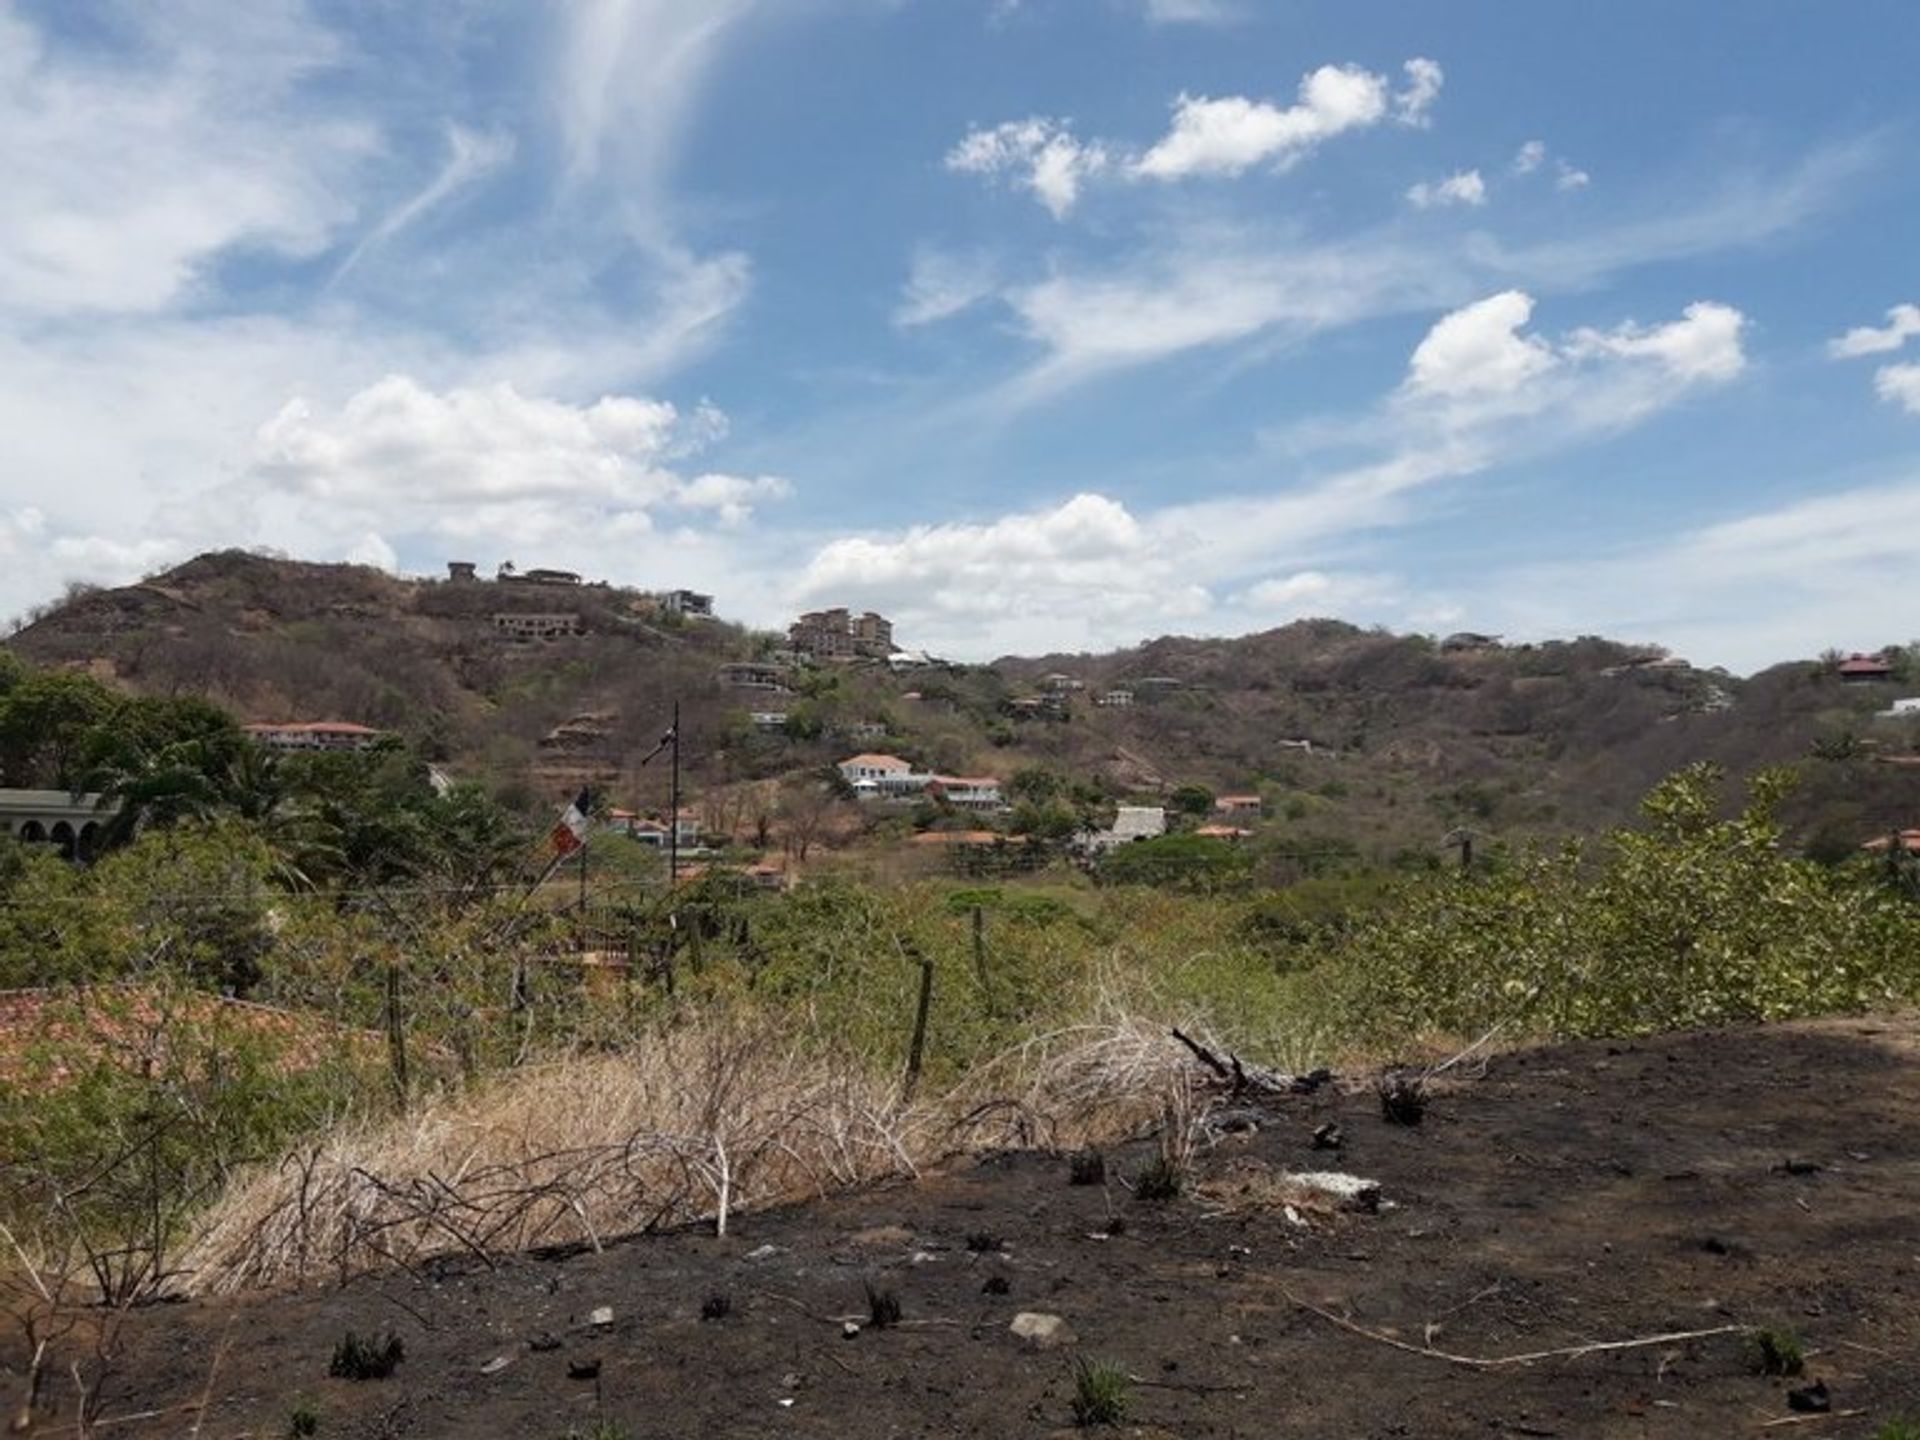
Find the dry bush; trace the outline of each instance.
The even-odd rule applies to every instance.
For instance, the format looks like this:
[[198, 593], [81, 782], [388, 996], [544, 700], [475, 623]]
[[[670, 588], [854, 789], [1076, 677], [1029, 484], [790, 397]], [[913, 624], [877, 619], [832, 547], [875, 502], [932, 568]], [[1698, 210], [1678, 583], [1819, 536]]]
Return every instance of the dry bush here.
[[1149, 1129], [1166, 1114], [1188, 1115], [1186, 1060], [1161, 1027], [1117, 1013], [1035, 1041], [984, 1067], [954, 1092], [907, 1103], [897, 1082], [876, 1079], [869, 1067], [755, 1026], [716, 1020], [646, 1034], [621, 1055], [576, 1059], [532, 1069], [441, 1099], [403, 1118], [343, 1129], [240, 1182], [214, 1207], [182, 1262], [186, 1288], [201, 1293], [343, 1278], [359, 1270], [463, 1253], [480, 1259], [545, 1246], [600, 1243], [614, 1236], [701, 1221], [725, 1231], [728, 1215], [902, 1176], [955, 1154], [1023, 1144], [1072, 1149]]

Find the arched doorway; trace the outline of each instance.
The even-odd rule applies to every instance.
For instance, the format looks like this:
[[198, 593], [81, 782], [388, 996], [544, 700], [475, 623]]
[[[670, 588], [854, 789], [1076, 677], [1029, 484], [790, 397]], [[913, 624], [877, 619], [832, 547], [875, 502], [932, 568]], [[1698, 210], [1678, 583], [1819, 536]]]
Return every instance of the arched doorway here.
[[19, 839], [25, 843], [44, 843], [47, 838], [44, 826], [38, 820], [29, 820], [23, 824], [19, 832]]
[[72, 860], [76, 858], [77, 850], [77, 837], [71, 824], [65, 821], [57, 821], [52, 829], [50, 838], [65, 859]]
[[78, 854], [82, 861], [91, 862], [96, 856], [100, 837], [101, 827], [98, 822], [88, 821], [81, 827], [78, 839]]

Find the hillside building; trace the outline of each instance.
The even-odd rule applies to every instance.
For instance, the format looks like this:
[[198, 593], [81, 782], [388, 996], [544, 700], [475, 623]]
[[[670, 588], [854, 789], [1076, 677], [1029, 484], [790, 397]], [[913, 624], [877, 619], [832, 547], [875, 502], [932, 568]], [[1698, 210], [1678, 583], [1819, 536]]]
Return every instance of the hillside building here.
[[887, 660], [895, 653], [892, 622], [877, 613], [869, 612], [857, 615], [842, 607], [804, 614], [789, 628], [789, 643], [793, 649], [818, 661], [845, 661], [863, 658]]
[[1259, 817], [1263, 812], [1263, 799], [1257, 794], [1220, 795], [1214, 802], [1214, 812], [1224, 817]]
[[925, 787], [928, 794], [957, 808], [976, 811], [992, 811], [1004, 808], [1000, 781], [994, 777], [964, 777], [932, 776]]
[[283, 752], [354, 752], [366, 750], [379, 741], [386, 732], [350, 722], [328, 721], [321, 722], [249, 724], [242, 729], [252, 740], [268, 749]]
[[576, 613], [502, 613], [492, 616], [495, 630], [510, 639], [518, 641], [550, 641], [576, 637], [586, 633], [581, 616]]
[[716, 672], [718, 684], [732, 688], [781, 693], [788, 693], [786, 669], [780, 665], [754, 662], [740, 662], [720, 666]]
[[460, 583], [477, 583], [477, 563], [469, 561], [448, 561], [447, 565], [449, 582]]
[[1836, 670], [1842, 683], [1871, 683], [1890, 681], [1894, 674], [1894, 666], [1882, 655], [1854, 654], [1838, 663]]
[[659, 598], [661, 606], [667, 613], [685, 618], [714, 619], [714, 596], [684, 589], [663, 592]]

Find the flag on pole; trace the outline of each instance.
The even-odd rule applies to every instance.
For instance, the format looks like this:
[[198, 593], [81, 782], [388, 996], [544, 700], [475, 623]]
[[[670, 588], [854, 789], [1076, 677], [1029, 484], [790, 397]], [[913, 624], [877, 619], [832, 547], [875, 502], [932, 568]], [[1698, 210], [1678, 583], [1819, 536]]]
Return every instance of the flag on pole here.
[[556, 856], [564, 858], [585, 846], [590, 820], [591, 797], [589, 791], [583, 788], [562, 814], [551, 833], [550, 842]]

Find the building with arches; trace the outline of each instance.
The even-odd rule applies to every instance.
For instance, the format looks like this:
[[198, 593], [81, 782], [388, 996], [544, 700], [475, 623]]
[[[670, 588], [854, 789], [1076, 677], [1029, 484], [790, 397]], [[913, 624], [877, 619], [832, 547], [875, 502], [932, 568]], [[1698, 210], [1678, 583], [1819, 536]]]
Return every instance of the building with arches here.
[[89, 861], [97, 851], [103, 830], [118, 808], [110, 804], [102, 807], [100, 795], [75, 796], [66, 791], [0, 789], [0, 833], [21, 843], [53, 846], [70, 860]]

